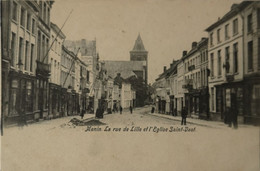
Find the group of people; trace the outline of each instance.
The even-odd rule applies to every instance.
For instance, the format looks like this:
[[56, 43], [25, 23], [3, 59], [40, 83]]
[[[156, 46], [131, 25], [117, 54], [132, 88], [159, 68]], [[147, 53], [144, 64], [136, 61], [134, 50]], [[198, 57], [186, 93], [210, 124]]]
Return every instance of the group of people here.
[[[114, 104], [113, 108], [113, 112], [116, 113], [118, 113], [118, 108], [116, 104]], [[129, 110], [132, 115], [133, 109], [133, 108], [130, 104]], [[119, 107], [120, 114], [122, 114], [123, 109], [121, 105]]]

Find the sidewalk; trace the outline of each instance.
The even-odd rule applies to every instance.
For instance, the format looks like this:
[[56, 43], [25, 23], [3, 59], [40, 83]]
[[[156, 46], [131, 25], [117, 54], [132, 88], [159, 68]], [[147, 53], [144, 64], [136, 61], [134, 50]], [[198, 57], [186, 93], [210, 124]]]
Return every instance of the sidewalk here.
[[[220, 121], [216, 121], [206, 120], [191, 118], [187, 118], [186, 121], [187, 125], [191, 124], [194, 125], [208, 127], [221, 129], [229, 127], [228, 126], [228, 125]], [[159, 117], [169, 119], [176, 121], [179, 121], [181, 124], [181, 118], [182, 120], [181, 116], [174, 116], [165, 114], [153, 113], [153, 114], [149, 112], [149, 113], [146, 114], [151, 115], [152, 115], [156, 117]], [[239, 123], [238, 128], [241, 127], [255, 127], [251, 125], [240, 124]]]

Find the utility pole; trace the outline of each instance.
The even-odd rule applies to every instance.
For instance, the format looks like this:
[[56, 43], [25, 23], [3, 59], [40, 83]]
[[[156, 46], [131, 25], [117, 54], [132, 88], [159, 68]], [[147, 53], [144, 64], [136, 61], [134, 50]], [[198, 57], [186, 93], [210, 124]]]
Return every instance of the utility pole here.
[[73, 11], [72, 9], [65, 21], [62, 26], [59, 30], [59, 31], [54, 40], [53, 40], [51, 45], [47, 51], [44, 57], [43, 56], [43, 60], [41, 61], [43, 64], [45, 59], [48, 55], [48, 53], [52, 47], [55, 41], [60, 34], [62, 29], [63, 29], [63, 28], [65, 24], [69, 18], [71, 14]]

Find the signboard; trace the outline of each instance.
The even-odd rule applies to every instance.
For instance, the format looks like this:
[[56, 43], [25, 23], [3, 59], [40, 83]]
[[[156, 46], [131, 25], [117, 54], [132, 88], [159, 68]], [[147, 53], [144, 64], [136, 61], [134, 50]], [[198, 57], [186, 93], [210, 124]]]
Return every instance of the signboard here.
[[231, 93], [230, 89], [226, 89], [226, 107], [231, 107]]

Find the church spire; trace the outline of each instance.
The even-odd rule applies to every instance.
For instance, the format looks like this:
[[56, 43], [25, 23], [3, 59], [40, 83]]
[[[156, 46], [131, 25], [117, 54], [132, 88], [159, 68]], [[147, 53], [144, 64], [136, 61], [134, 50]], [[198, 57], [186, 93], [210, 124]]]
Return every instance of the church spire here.
[[140, 34], [139, 32], [137, 39], [136, 39], [134, 47], [132, 51], [146, 51], [144, 47], [144, 45], [140, 35]]

